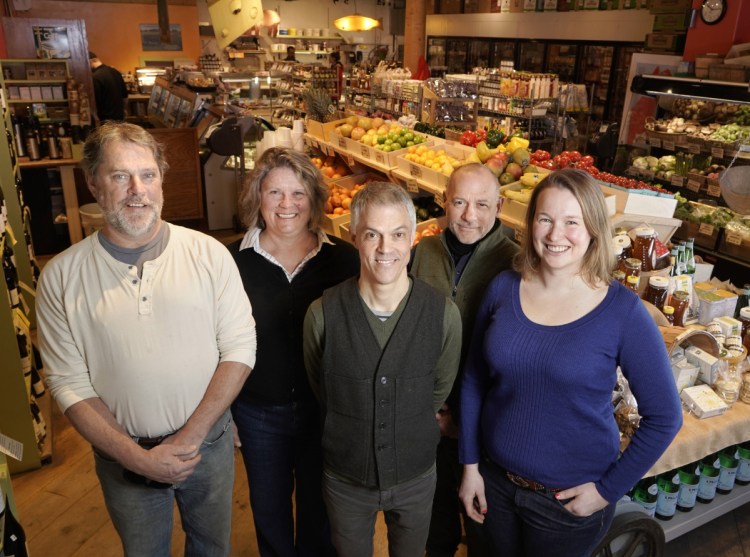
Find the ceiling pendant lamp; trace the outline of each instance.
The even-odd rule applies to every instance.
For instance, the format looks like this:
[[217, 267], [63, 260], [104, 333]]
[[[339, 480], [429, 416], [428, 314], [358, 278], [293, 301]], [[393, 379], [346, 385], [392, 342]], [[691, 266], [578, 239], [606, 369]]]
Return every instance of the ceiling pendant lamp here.
[[368, 31], [381, 25], [378, 20], [357, 14], [356, 2], [354, 3], [355, 13], [353, 14], [339, 18], [334, 21], [334, 26], [338, 29], [344, 31]]

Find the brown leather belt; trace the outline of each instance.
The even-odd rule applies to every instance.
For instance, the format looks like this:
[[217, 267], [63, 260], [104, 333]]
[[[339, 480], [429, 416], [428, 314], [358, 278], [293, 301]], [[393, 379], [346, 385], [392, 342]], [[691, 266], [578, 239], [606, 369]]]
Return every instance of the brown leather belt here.
[[159, 445], [169, 436], [164, 434], [163, 436], [152, 438], [138, 437], [134, 437], [133, 440], [141, 447], [146, 449], [150, 449]]
[[535, 481], [524, 478], [509, 471], [505, 471], [505, 474], [509, 481], [510, 481], [517, 486], [532, 491], [548, 493], [556, 493], [562, 491], [562, 488], [549, 488]]

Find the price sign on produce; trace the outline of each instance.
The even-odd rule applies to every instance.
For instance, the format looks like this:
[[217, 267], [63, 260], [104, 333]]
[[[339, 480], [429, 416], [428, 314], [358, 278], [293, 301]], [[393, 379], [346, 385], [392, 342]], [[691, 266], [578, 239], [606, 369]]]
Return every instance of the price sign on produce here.
[[714, 226], [711, 225], [706, 223], [705, 223], [700, 224], [700, 225], [698, 233], [702, 235], [708, 236], [712, 236], [714, 231]]
[[662, 144], [661, 140], [657, 138], [649, 138], [649, 142], [652, 147], [661, 148]]
[[719, 147], [712, 147], [711, 149], [711, 153], [712, 157], [717, 158], [723, 158], [724, 156], [724, 149]]
[[664, 149], [674, 151], [675, 149], [675, 142], [671, 140], [665, 140], [662, 142], [662, 146]]
[[701, 186], [700, 182], [696, 181], [697, 180], [688, 179], [686, 187], [691, 191], [695, 192], [699, 192]]
[[674, 176], [673, 174], [670, 181], [671, 185], [678, 187], [682, 187], [684, 184], [684, 177], [680, 176]]
[[348, 166], [351, 168], [354, 166], [355, 162], [353, 156], [350, 154], [346, 154], [345, 156], [345, 160]]
[[338, 137], [338, 144], [339, 148], [344, 149], [346, 149], [346, 140], [344, 137], [340, 137], [339, 139]]
[[368, 158], [370, 157], [369, 152], [369, 147], [368, 147], [365, 145], [361, 145], [360, 147], [361, 155], [366, 158]]
[[713, 184], [709, 184], [708, 189], [708, 195], [715, 197], [721, 197], [721, 188], [719, 184], [711, 183]]
[[417, 178], [421, 178], [422, 176], [422, 171], [420, 167], [420, 166], [410, 163], [409, 167], [410, 169], [410, 175], [413, 177]]
[[412, 179], [408, 179], [410, 180], [406, 180], [406, 190], [411, 193], [419, 193], [419, 187], [417, 181]]
[[738, 234], [734, 233], [727, 233], [725, 237], [727, 243], [730, 244], [740, 246], [742, 243], [742, 236]]
[[698, 154], [701, 152], [701, 148], [699, 144], [695, 143], [690, 143], [688, 146], [688, 150], [689, 152], [694, 154]]
[[380, 164], [385, 165], [385, 153], [384, 153], [380, 151], [376, 151], [375, 154], [375, 158], [376, 162]]

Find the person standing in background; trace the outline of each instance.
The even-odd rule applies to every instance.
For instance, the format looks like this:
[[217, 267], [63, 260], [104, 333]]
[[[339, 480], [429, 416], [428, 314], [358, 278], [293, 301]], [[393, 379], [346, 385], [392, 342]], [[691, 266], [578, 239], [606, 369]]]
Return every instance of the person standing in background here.
[[309, 307], [304, 324], [304, 355], [310, 383], [322, 407], [324, 467], [323, 493], [330, 519], [333, 542], [340, 557], [371, 557], [377, 512], [383, 511], [388, 531], [388, 552], [391, 557], [420, 557], [424, 554], [435, 484], [435, 453], [440, 435], [435, 416], [453, 386], [460, 354], [461, 324], [459, 311], [452, 301], [425, 283], [406, 274], [416, 227], [415, 207], [408, 193], [399, 185], [372, 181], [354, 196], [351, 207], [351, 236], [360, 256], [360, 275], [327, 290]]
[[293, 46], [288, 46], [287, 49], [287, 55], [284, 61], [298, 62], [295, 55], [296, 51], [295, 47]]
[[337, 92], [336, 96], [334, 100], [337, 101], [340, 99], [343, 91], [343, 79], [344, 67], [341, 61], [341, 55], [340, 51], [334, 51], [330, 53], [329, 60], [332, 69], [336, 70], [337, 84]]
[[89, 51], [89, 61], [93, 78], [97, 117], [100, 123], [110, 120], [115, 121], [123, 121], [125, 117], [125, 101], [128, 96], [128, 90], [121, 73], [116, 69], [102, 63], [100, 59], [93, 52]]
[[[463, 374], [459, 447], [464, 473], [459, 494], [469, 517], [484, 524], [493, 555], [513, 557], [588, 557], [611, 525], [617, 501], [642, 478], [671, 442], [682, 425], [682, 411], [663, 337], [638, 297], [611, 277], [614, 261], [610, 223], [602, 191], [590, 174], [578, 169], [562, 169], [548, 175], [534, 190], [528, 207], [524, 240], [514, 263], [514, 270], [501, 273], [490, 283], [479, 310]], [[627, 448], [620, 455], [620, 435], [611, 403], [620, 367], [638, 403], [641, 421]]]
[[265, 151], [250, 175], [240, 200], [242, 220], [249, 229], [243, 239], [228, 246], [240, 271], [246, 293], [252, 304], [258, 337], [257, 364], [232, 407], [248, 479], [256, 536], [261, 557], [329, 556], [334, 554], [321, 491], [322, 465], [320, 409], [307, 380], [302, 351], [303, 320], [309, 304], [322, 295], [323, 291], [358, 273], [359, 267], [358, 251], [346, 241], [328, 236], [320, 228], [328, 193], [320, 172], [306, 155], [288, 149], [272, 148]]
[[[455, 555], [462, 536], [461, 509], [458, 493], [461, 477], [461, 467], [458, 457], [459, 394], [462, 368], [479, 306], [487, 286], [498, 273], [511, 268], [513, 258], [518, 250], [518, 246], [504, 235], [497, 217], [501, 203], [497, 178], [483, 164], [475, 163], [457, 168], [451, 176], [445, 195], [447, 226], [441, 235], [423, 238], [414, 250], [410, 268], [413, 275], [423, 280], [453, 300], [461, 312], [463, 331], [462, 356], [458, 375], [448, 399], [439, 412], [441, 435], [436, 462], [437, 482], [427, 547], [427, 557], [446, 557]], [[464, 519], [469, 557], [489, 556], [480, 526], [473, 521]]]
[[207, 235], [161, 221], [163, 178], [168, 166], [161, 147], [147, 131], [133, 124], [108, 122], [96, 129], [84, 143], [82, 164], [88, 186], [104, 213], [104, 227], [53, 258], [43, 269], [38, 285], [37, 310], [41, 350], [50, 391], [73, 426], [93, 446], [95, 466], [110, 517], [120, 537], [126, 557], [170, 556], [175, 501], [186, 533], [185, 555], [189, 557], [228, 557], [230, 549], [234, 471], [234, 447], [229, 408], [255, 363], [255, 323], [238, 271], [226, 247]]

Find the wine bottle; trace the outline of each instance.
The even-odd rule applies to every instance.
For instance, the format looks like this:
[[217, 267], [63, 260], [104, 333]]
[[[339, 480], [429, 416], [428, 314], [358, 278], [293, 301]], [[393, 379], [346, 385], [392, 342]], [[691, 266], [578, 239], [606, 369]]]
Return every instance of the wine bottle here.
[[2, 259], [2, 264], [5, 281], [10, 297], [10, 302], [12, 309], [19, 305], [18, 277], [12, 254], [12, 248], [8, 245], [8, 240], [6, 237], [6, 242], [4, 247]]
[[28, 549], [26, 543], [26, 535], [21, 525], [17, 520], [10, 508], [7, 497], [5, 499], [5, 527], [3, 545], [4, 557], [28, 557]]

